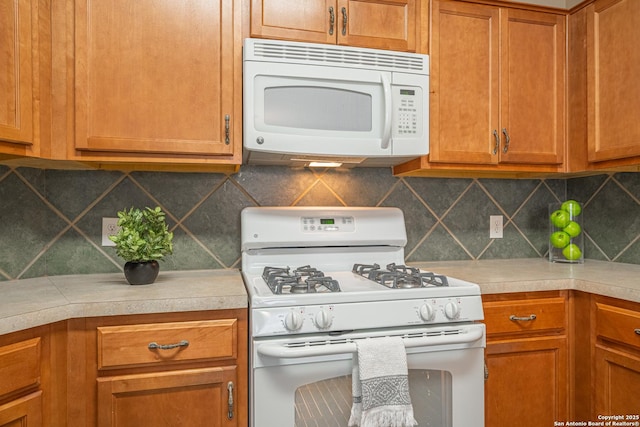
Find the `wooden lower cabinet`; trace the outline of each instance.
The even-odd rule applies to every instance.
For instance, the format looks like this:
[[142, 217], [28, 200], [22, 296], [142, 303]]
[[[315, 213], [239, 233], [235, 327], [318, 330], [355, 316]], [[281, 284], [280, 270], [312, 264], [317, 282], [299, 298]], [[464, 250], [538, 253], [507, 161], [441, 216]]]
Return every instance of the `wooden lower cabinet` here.
[[502, 342], [492, 342], [487, 345], [486, 362], [489, 374], [486, 384], [485, 426], [490, 427], [506, 426], [515, 423], [520, 426], [529, 426], [533, 427], [553, 425], [554, 421], [566, 419], [568, 372], [567, 345], [566, 337], [554, 338], [539, 337], [519, 340], [506, 340]]
[[21, 426], [37, 427], [44, 426], [42, 412], [42, 391], [37, 391], [26, 396], [15, 399], [3, 405], [0, 405], [0, 427], [23, 427]]
[[488, 295], [483, 296], [487, 336], [486, 363], [488, 376], [485, 385], [485, 427], [498, 427], [512, 425], [536, 427], [550, 425], [559, 420], [566, 420], [568, 416], [569, 366], [567, 327], [568, 320], [566, 307], [567, 293], [563, 291]]
[[66, 344], [64, 335], [65, 321], [7, 334], [0, 336], [0, 427], [17, 427], [66, 426]]
[[117, 426], [121, 427], [166, 426], [206, 426], [210, 427], [237, 426], [237, 415], [233, 397], [235, 392], [234, 388], [237, 383], [237, 371], [235, 366], [182, 370], [159, 373], [152, 373], [101, 378], [97, 379], [98, 399], [98, 427]]
[[[593, 296], [592, 313], [595, 320], [594, 340], [595, 346], [592, 363], [594, 388], [595, 392], [592, 398], [592, 418], [601, 415], [619, 415], [633, 417], [640, 417], [640, 304], [603, 297]], [[624, 421], [639, 422], [640, 418], [632, 418]]]
[[[595, 349], [595, 362], [594, 366], [595, 372], [595, 415], [621, 415], [636, 416], [640, 415], [640, 352], [633, 352], [614, 349], [599, 345]], [[632, 421], [640, 421], [637, 417]]]
[[248, 414], [247, 309], [144, 315], [116, 316], [71, 320], [69, 331], [69, 345], [78, 351], [74, 355], [78, 363], [70, 370], [70, 382], [81, 380], [83, 385], [70, 390], [69, 425], [97, 426], [142, 427], [172, 426], [209, 427], [243, 427], [247, 425]]

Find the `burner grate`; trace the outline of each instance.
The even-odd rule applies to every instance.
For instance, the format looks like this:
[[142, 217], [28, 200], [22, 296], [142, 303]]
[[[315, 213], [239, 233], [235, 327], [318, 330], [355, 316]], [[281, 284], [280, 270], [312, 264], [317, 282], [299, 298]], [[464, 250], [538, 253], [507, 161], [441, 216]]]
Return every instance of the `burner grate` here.
[[323, 272], [307, 265], [296, 268], [293, 272], [289, 267], [265, 267], [263, 271], [262, 277], [274, 294], [285, 294], [289, 293], [294, 294], [310, 293], [329, 292], [340, 292], [341, 290], [338, 281], [329, 276], [325, 276]]
[[417, 268], [391, 263], [386, 266], [386, 270], [380, 268], [379, 264], [354, 264], [352, 271], [353, 272], [390, 288], [404, 289], [434, 286], [439, 287], [448, 286], [447, 276], [439, 275], [429, 272], [422, 272]]

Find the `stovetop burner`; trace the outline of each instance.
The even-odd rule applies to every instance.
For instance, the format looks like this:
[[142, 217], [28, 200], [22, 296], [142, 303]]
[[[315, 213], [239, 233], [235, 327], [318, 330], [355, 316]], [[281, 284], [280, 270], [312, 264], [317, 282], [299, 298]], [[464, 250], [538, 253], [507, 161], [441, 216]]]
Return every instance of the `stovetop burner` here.
[[390, 288], [404, 289], [434, 286], [439, 287], [448, 286], [448, 282], [446, 276], [436, 274], [429, 272], [422, 272], [417, 268], [391, 263], [386, 266], [386, 270], [382, 269], [379, 264], [354, 264], [352, 271], [360, 275]]
[[330, 276], [325, 276], [323, 272], [316, 269], [309, 265], [305, 265], [297, 268], [292, 271], [289, 267], [265, 267], [262, 276], [265, 281], [274, 294], [292, 293], [293, 294], [309, 293], [328, 292], [340, 292], [339, 283]]

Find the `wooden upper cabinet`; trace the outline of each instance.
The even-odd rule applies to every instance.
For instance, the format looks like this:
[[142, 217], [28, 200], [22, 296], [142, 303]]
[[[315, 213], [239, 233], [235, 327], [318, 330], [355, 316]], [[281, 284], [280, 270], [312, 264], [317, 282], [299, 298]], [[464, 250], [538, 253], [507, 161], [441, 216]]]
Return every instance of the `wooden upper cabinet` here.
[[[566, 17], [562, 15], [510, 9], [503, 9], [502, 19], [501, 62], [501, 118], [502, 144], [500, 152], [500, 161], [512, 163], [528, 163], [561, 164], [564, 158], [566, 116], [565, 107], [565, 87]], [[507, 134], [510, 142], [507, 148]]]
[[638, 77], [640, 73], [640, 3], [636, 0], [599, 0], [587, 7], [587, 83], [588, 161], [593, 162], [636, 156], [640, 156], [640, 83]]
[[234, 129], [242, 129], [238, 105], [241, 95], [233, 73], [239, 74], [239, 57], [234, 49], [236, 34], [234, 0], [128, 0], [118, 1], [76, 0], [75, 5], [75, 149], [82, 152], [157, 153], [176, 155], [232, 155], [240, 152], [241, 140], [234, 139]]
[[516, 163], [525, 164], [562, 164], [564, 156], [565, 124], [565, 16], [555, 14], [446, 1], [434, 1], [432, 13], [431, 82], [431, 121], [429, 162], [440, 162], [478, 164]]
[[498, 156], [492, 133], [499, 130], [499, 8], [475, 4], [441, 1], [434, 1], [432, 11], [431, 73], [430, 78], [431, 91], [430, 102], [430, 149], [429, 160], [433, 162], [476, 163], [497, 163]]
[[283, 39], [298, 41], [335, 44], [413, 52], [416, 51], [416, 33], [418, 22], [418, 13], [416, 9], [416, 0], [326, 0], [322, 1], [312, 0], [251, 0], [251, 37]]
[[37, 9], [33, 7], [31, 0], [20, 0], [16, 1], [0, 1], [0, 141], [6, 141], [10, 143], [0, 142], [0, 152], [15, 154], [24, 154], [25, 146], [34, 144], [33, 119], [33, 71], [32, 30], [38, 31], [32, 22], [32, 12], [37, 15]]

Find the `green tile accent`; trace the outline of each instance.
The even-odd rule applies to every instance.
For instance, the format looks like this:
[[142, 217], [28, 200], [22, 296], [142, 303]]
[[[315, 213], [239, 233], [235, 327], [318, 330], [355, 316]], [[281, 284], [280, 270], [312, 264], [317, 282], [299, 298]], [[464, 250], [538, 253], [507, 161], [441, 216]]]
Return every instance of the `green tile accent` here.
[[222, 174], [190, 173], [168, 173], [146, 172], [135, 172], [131, 174], [131, 179], [138, 183], [157, 199], [160, 205], [164, 206], [167, 213], [171, 213], [174, 217], [181, 219], [192, 209], [219, 186], [227, 177]]
[[0, 227], [0, 269], [8, 274], [9, 278], [17, 278], [23, 270], [45, 250], [47, 245], [68, 225], [53, 212], [47, 208], [45, 203], [14, 173], [3, 180], [0, 186], [0, 215], [2, 219]]
[[[568, 179], [542, 179], [401, 178], [392, 176], [390, 168], [359, 168], [348, 170], [315, 170], [268, 166], [244, 166], [234, 175], [195, 173], [92, 171], [58, 171], [0, 165], [0, 281], [48, 275], [119, 271], [124, 261], [117, 257], [113, 247], [101, 247], [101, 217], [112, 217], [123, 208], [160, 205], [167, 213], [169, 223], [175, 234], [175, 252], [160, 265], [163, 270], [177, 270], [238, 268], [240, 261], [240, 211], [247, 206], [329, 205], [334, 206], [397, 206], [403, 210], [408, 231], [407, 260], [414, 261], [535, 257], [546, 257], [548, 246], [547, 206], [551, 202], [572, 198], [584, 203], [585, 258], [640, 264], [640, 174], [627, 172]], [[489, 215], [505, 215], [504, 239], [489, 239], [488, 227]]]
[[[46, 170], [46, 197], [49, 202], [70, 220], [74, 220], [93, 203], [118, 180], [122, 178], [122, 174], [118, 172], [92, 171], [70, 171]], [[77, 184], [84, 181], [85, 185], [79, 185]]]

